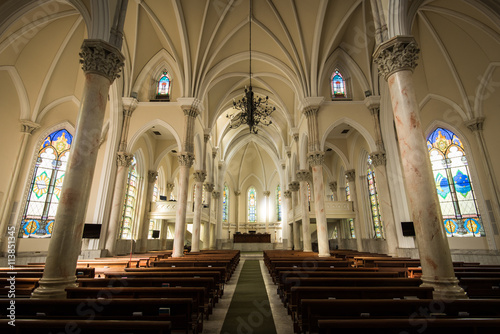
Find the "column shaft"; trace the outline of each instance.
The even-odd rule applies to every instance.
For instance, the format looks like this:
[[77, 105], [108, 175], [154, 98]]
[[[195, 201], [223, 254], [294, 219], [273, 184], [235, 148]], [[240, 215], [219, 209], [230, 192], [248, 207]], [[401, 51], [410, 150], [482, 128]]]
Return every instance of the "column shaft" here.
[[360, 222], [359, 217], [358, 204], [357, 189], [355, 179], [355, 170], [350, 170], [346, 172], [347, 178], [349, 182], [349, 188], [350, 194], [353, 204], [353, 209], [355, 214], [354, 225], [355, 233], [356, 237], [357, 251], [363, 251]]
[[151, 210], [151, 206], [154, 189], [154, 185], [156, 181], [158, 174], [156, 171], [148, 171], [148, 184], [146, 194], [146, 205], [145, 205], [143, 218], [140, 226], [139, 245], [138, 253], [143, 253], [147, 251], [147, 244], [148, 240], [149, 228], [150, 223], [149, 214]]
[[193, 226], [191, 248], [191, 252], [200, 252], [200, 240], [201, 218], [202, 202], [203, 182], [207, 174], [203, 171], [197, 171], [194, 173], [195, 177], [195, 198], [194, 209]]
[[312, 169], [313, 179], [314, 195], [315, 209], [318, 244], [318, 257], [329, 257], [330, 255], [328, 237], [328, 229], [326, 219], [326, 215], [324, 207], [325, 194], [324, 185], [322, 164], [324, 159], [324, 154], [321, 152], [316, 152], [309, 155], [309, 161]]
[[185, 239], [186, 221], [186, 213], [188, 192], [189, 176], [189, 171], [194, 159], [193, 155], [187, 152], [181, 152], [178, 156], [180, 166], [179, 169], [179, 190], [176, 215], [173, 250], [172, 257], [180, 257], [184, 256], [183, 252]]
[[308, 201], [307, 182], [305, 181], [300, 181], [300, 190], [302, 214], [302, 222], [303, 244], [303, 252], [311, 252], [312, 250], [311, 237], [310, 226], [309, 205]]

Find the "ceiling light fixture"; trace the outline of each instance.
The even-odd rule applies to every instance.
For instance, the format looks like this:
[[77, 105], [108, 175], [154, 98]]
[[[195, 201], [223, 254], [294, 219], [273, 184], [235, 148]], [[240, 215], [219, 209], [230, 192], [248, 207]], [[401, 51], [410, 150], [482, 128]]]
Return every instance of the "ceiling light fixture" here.
[[252, 78], [251, 63], [251, 32], [252, 10], [252, 0], [250, 0], [249, 27], [249, 74], [250, 84], [248, 88], [245, 87], [245, 95], [241, 100], [235, 101], [233, 99], [233, 108], [240, 111], [235, 114], [226, 116], [231, 119], [229, 127], [233, 129], [238, 127], [243, 124], [247, 124], [250, 129], [250, 133], [258, 134], [257, 126], [261, 124], [267, 126], [272, 123], [269, 117], [276, 107], [271, 107], [268, 103], [268, 96], [264, 98], [254, 98], [254, 93], [252, 89], [251, 78]]

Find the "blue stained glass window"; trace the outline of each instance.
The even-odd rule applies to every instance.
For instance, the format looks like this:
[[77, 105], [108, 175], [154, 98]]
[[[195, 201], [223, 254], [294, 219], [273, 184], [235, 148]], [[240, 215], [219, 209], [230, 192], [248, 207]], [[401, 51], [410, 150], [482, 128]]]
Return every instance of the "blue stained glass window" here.
[[376, 186], [375, 171], [373, 170], [371, 158], [369, 156], [368, 159], [367, 178], [372, 217], [374, 231], [375, 233], [375, 238], [383, 238], [383, 228], [381, 219], [380, 208], [377, 190]]
[[222, 200], [222, 218], [223, 222], [228, 222], [228, 217], [229, 217], [228, 213], [229, 205], [228, 200], [229, 194], [229, 190], [227, 186], [228, 185], [224, 185], [223, 195]]
[[276, 200], [277, 206], [276, 210], [277, 214], [277, 221], [281, 221], [282, 219], [282, 211], [281, 192], [281, 188], [279, 184], [278, 185], [276, 191]]
[[255, 222], [257, 221], [256, 210], [256, 191], [254, 187], [250, 187], [250, 188], [248, 192], [248, 222]]
[[437, 192], [443, 218], [446, 234], [451, 237], [462, 237], [483, 236], [485, 235], [480, 213], [477, 207], [477, 203], [470, 178], [470, 172], [463, 145], [458, 136], [448, 129], [438, 128], [427, 137], [427, 145], [432, 167]]
[[157, 90], [157, 98], [168, 98], [170, 95], [171, 84], [171, 80], [167, 72], [165, 70], [162, 74], [162, 75], [158, 81]]
[[342, 75], [339, 71], [340, 70], [336, 69], [332, 77], [331, 85], [332, 91], [332, 98], [346, 98], [345, 81]]
[[121, 223], [120, 234], [120, 239], [132, 239], [132, 229], [134, 216], [135, 212], [135, 208], [137, 193], [137, 174], [136, 165], [137, 165], [135, 157], [134, 157], [129, 170], [126, 188], [125, 195], [124, 204]]
[[54, 220], [61, 194], [62, 187], [70, 149], [73, 137], [67, 130], [63, 129], [54, 132], [46, 137], [39, 148], [27, 201], [21, 223], [21, 227], [19, 233], [19, 237], [26, 238], [47, 238], [51, 236], [54, 224]]

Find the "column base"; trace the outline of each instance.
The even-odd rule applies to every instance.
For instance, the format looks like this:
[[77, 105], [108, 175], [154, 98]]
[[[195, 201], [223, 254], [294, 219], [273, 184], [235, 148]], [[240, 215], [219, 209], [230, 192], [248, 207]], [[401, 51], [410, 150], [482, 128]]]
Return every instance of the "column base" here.
[[468, 297], [464, 290], [458, 285], [458, 280], [456, 277], [440, 278], [437, 279], [428, 277], [422, 274], [421, 278], [423, 283], [419, 286], [426, 287], [434, 287], [433, 299], [468, 299]]
[[69, 287], [77, 287], [76, 280], [76, 276], [70, 276], [72, 277], [60, 278], [42, 278], [39, 282], [39, 287], [34, 290], [31, 296], [32, 299], [66, 299], [67, 295], [65, 289]]
[[327, 253], [328, 254], [318, 254], [318, 257], [331, 257], [331, 254]]

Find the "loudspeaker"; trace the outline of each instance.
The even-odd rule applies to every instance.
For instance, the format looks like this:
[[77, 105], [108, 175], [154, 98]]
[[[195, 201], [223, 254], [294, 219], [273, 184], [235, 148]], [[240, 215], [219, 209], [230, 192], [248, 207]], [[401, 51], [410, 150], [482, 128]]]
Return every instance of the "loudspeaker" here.
[[167, 196], [161, 195], [160, 194], [159, 199], [162, 201], [166, 201], [167, 200]]
[[155, 239], [159, 238], [160, 236], [160, 231], [158, 230], [153, 230], [152, 233], [152, 238]]
[[100, 238], [101, 226], [103, 225], [99, 224], [84, 224], [84, 228], [82, 238], [96, 239]]
[[402, 232], [403, 236], [415, 236], [415, 232], [413, 222], [401, 222]]

